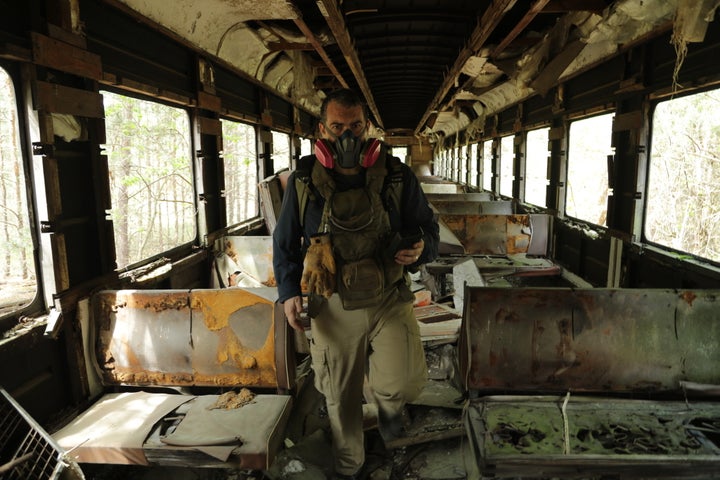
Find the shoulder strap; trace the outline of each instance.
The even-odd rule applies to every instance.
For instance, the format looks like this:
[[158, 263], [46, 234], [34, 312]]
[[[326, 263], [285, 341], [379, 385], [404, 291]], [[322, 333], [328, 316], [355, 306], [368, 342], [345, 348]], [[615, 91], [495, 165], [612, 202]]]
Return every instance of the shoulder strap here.
[[314, 195], [310, 186], [312, 171], [315, 161], [315, 157], [311, 155], [299, 159], [296, 170], [295, 179], [295, 184], [298, 201], [298, 205], [299, 219], [301, 227], [304, 226], [304, 219], [305, 211], [308, 201], [315, 196]]
[[388, 173], [385, 180], [381, 194], [384, 200], [386, 209], [390, 212], [399, 215], [401, 207], [401, 203], [403, 187], [403, 177], [402, 162], [395, 157], [387, 154], [386, 166]]
[[[387, 173], [381, 191], [381, 195], [386, 209], [390, 214], [399, 216], [401, 205], [403, 186], [403, 179], [402, 162], [398, 159], [388, 154], [386, 157], [386, 165]], [[302, 157], [298, 162], [295, 177], [295, 184], [298, 201], [300, 226], [304, 226], [304, 217], [308, 201], [315, 198], [312, 186], [312, 172], [315, 161], [315, 156], [310, 156]]]

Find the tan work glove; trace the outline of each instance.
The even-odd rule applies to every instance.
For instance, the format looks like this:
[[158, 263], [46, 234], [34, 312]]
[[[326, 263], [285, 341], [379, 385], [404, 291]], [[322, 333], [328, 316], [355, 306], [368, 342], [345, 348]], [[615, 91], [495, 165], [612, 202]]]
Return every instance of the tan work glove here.
[[310, 243], [304, 261], [304, 267], [301, 282], [301, 287], [304, 292], [318, 294], [328, 298], [335, 292], [335, 282], [336, 266], [332, 251], [332, 247], [329, 233], [314, 235], [310, 237]]

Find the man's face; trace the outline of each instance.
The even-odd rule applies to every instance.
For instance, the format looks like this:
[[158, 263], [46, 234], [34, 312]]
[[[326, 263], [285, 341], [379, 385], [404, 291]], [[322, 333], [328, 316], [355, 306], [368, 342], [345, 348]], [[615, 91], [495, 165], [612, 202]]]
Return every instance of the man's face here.
[[364, 116], [363, 106], [359, 105], [351, 107], [345, 107], [336, 102], [332, 101], [327, 106], [325, 122], [321, 122], [319, 127], [322, 137], [327, 140], [333, 142], [347, 130], [351, 131], [353, 135], [363, 140], [365, 139], [367, 122]]

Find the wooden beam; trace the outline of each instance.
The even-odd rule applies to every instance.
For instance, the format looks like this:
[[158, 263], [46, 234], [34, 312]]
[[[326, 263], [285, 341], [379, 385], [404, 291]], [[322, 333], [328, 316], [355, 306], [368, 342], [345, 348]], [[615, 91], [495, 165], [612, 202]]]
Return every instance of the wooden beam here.
[[101, 94], [95, 92], [68, 87], [62, 85], [39, 81], [37, 81], [34, 89], [35, 99], [35, 108], [46, 112], [67, 114], [93, 118], [104, 118], [104, 108]]
[[[455, 83], [465, 64], [470, 57], [480, 50], [511, 6], [515, 3], [515, 0], [494, 0], [491, 7], [486, 10], [465, 47], [462, 49], [455, 62], [447, 74], [442, 85], [429, 105], [415, 130], [416, 135], [420, 133], [424, 124], [432, 112], [437, 110], [449, 91]], [[325, 4], [329, 0], [324, 0]]]
[[31, 32], [34, 61], [36, 64], [56, 69], [65, 72], [96, 80], [100, 80], [102, 76], [102, 70], [101, 59], [99, 55], [87, 51], [76, 46], [39, 34], [35, 32]]
[[545, 6], [549, 0], [536, 0], [535, 2], [528, 11], [512, 30], [498, 45], [491, 54], [491, 58], [497, 58], [512, 41], [523, 31]]
[[347, 88], [348, 84], [342, 76], [320, 43], [309, 28], [302, 19], [294, 19], [295, 23], [318, 53], [327, 67], [338, 80], [343, 87]]
[[366, 79], [358, 56], [348, 32], [344, 21], [343, 16], [338, 7], [338, 2], [335, 0], [319, 0], [317, 4], [326, 20], [350, 68], [354, 75], [371, 111], [380, 127], [384, 128], [383, 123], [373, 96]]

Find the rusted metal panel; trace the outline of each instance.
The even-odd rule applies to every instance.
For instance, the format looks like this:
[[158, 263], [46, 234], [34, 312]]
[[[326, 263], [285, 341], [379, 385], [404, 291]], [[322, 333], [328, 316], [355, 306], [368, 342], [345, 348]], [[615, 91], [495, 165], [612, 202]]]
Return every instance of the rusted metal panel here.
[[439, 218], [457, 238], [463, 246], [467, 254], [500, 255], [522, 253], [538, 255], [545, 255], [547, 251], [547, 236], [549, 221], [548, 216], [540, 214], [496, 215], [448, 214], [440, 213]]
[[473, 202], [490, 201], [494, 200], [493, 194], [489, 192], [473, 192], [471, 193], [427, 193], [426, 197], [429, 202], [433, 203], [437, 201]]
[[103, 291], [93, 296], [93, 321], [97, 328], [97, 360], [102, 379], [107, 384], [150, 385], [184, 385], [273, 387], [280, 389], [289, 389], [293, 380], [292, 342], [288, 342], [285, 322], [273, 300], [244, 289], [235, 288], [216, 290], [137, 290]]
[[520, 288], [516, 289], [467, 287], [459, 347], [462, 375], [469, 390], [562, 392], [570, 390], [578, 392], [680, 391], [679, 381], [720, 384], [720, 290], [612, 289]]
[[442, 200], [432, 200], [429, 205], [439, 214], [489, 214], [498, 215], [513, 214], [513, 202], [509, 201], [464, 201]]

